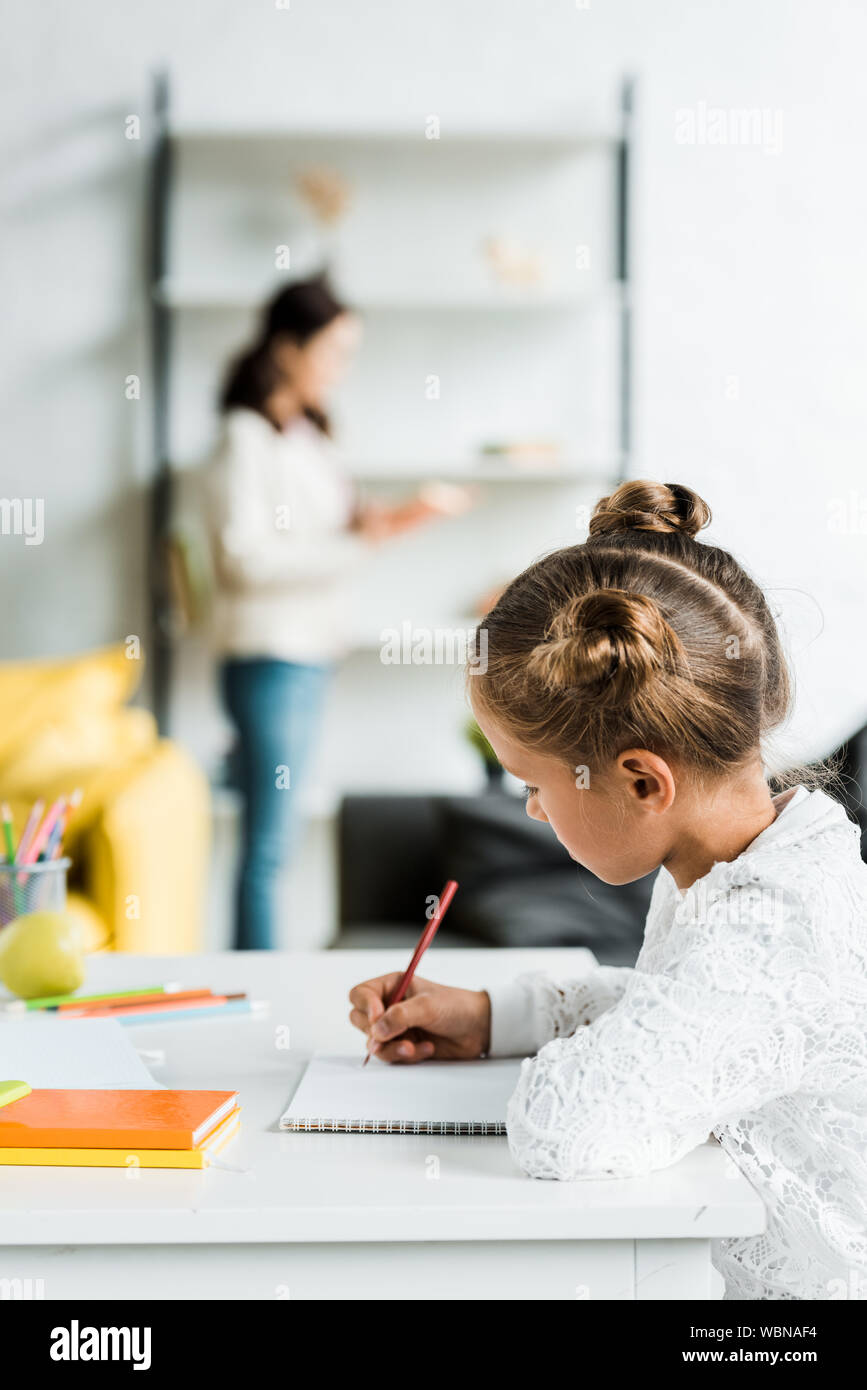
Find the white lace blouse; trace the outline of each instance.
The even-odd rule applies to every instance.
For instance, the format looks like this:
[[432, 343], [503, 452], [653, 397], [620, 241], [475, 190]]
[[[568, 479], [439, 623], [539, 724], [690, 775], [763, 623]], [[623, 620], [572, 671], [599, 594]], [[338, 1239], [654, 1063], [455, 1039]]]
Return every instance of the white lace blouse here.
[[829, 796], [801, 788], [778, 799], [778, 817], [735, 861], [718, 863], [683, 895], [663, 867], [655, 884], [636, 968], [595, 967], [585, 978], [558, 983], [539, 973], [489, 991], [492, 1007], [491, 1055], [539, 1054], [524, 1061], [507, 1116], [509, 1143], [516, 1162], [532, 1177], [569, 1180], [632, 1176], [673, 1164], [712, 1133], [765, 1200], [768, 1230], [760, 1236], [714, 1242], [713, 1259], [731, 1299], [826, 1299], [867, 1295], [867, 867], [860, 858], [858, 830]]

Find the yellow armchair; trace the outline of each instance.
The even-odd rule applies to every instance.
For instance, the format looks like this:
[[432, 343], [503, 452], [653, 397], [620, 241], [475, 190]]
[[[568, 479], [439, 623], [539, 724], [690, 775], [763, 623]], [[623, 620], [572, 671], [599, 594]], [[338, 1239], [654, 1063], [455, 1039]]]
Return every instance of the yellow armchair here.
[[70, 660], [0, 664], [0, 795], [10, 803], [19, 828], [32, 802], [41, 797], [48, 802], [79, 787], [84, 795], [67, 828], [65, 851], [71, 859], [69, 908], [79, 916], [89, 950], [112, 949], [153, 954], [190, 953], [202, 949], [210, 831], [209, 793], [206, 780], [194, 761], [175, 742], [159, 738], [152, 716], [144, 709], [123, 707], [139, 681], [142, 663], [120, 645]]

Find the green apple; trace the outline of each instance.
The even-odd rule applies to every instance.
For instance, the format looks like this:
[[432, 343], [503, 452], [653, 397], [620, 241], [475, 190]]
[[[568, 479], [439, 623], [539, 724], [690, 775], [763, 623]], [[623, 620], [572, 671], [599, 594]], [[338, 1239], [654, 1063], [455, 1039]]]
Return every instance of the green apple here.
[[82, 947], [80, 925], [74, 917], [58, 911], [38, 911], [18, 918], [0, 930], [0, 980], [13, 994], [25, 999], [73, 992], [81, 986], [85, 977], [84, 953]]

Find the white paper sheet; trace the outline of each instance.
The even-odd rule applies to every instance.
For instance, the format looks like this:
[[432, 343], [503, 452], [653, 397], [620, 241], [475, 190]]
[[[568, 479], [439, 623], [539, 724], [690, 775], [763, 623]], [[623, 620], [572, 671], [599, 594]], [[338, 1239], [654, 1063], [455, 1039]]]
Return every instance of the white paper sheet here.
[[113, 1019], [72, 1020], [62, 1021], [51, 1015], [8, 1017], [0, 1021], [0, 1079], [26, 1081], [32, 1088], [105, 1089], [162, 1089], [161, 1083], [155, 1082], [121, 1025]]
[[516, 1059], [487, 1059], [469, 1062], [425, 1062], [415, 1065], [392, 1065], [374, 1059], [362, 1070], [363, 1056], [346, 1057], [315, 1054], [279, 1124], [284, 1129], [427, 1133], [504, 1133], [507, 1103], [517, 1083], [521, 1062]]

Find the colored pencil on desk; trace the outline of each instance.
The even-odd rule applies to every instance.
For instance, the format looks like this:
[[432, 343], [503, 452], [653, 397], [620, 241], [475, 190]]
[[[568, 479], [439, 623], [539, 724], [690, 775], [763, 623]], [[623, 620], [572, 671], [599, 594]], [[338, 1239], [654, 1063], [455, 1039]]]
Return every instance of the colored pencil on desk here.
[[67, 1006], [57, 1011], [60, 1018], [99, 1017], [119, 1017], [133, 1013], [140, 1014], [167, 1013], [213, 1007], [224, 1004], [230, 1000], [246, 999], [246, 995], [242, 993], [230, 995], [214, 995], [208, 992], [200, 996], [182, 996], [178, 999], [153, 999], [119, 1004], [83, 1006], [78, 1010]]
[[179, 1021], [192, 1021], [204, 1018], [212, 1018], [224, 1015], [265, 1011], [268, 1007], [267, 1001], [252, 1001], [248, 999], [230, 1000], [218, 1006], [175, 1011], [171, 1013], [161, 1010], [147, 1010], [143, 1013], [131, 1012], [120, 1017], [116, 1020], [123, 1025], [136, 1026], [161, 1022], [166, 1025]]
[[122, 991], [113, 991], [87, 995], [65, 994], [46, 996], [25, 1000], [14, 1000], [3, 1003], [0, 1008], [4, 1012], [17, 1012], [53, 1009], [68, 1003], [77, 1005], [82, 1003], [95, 1002], [147, 995], [175, 994], [181, 987], [176, 981], [164, 984]]
[[212, 1000], [216, 997], [210, 988], [172, 991], [168, 993], [144, 991], [95, 999], [91, 1001], [73, 999], [52, 1007], [50, 1011], [65, 1015], [98, 1009], [108, 1011], [131, 1006], [148, 1006], [177, 1001], [205, 999]]

